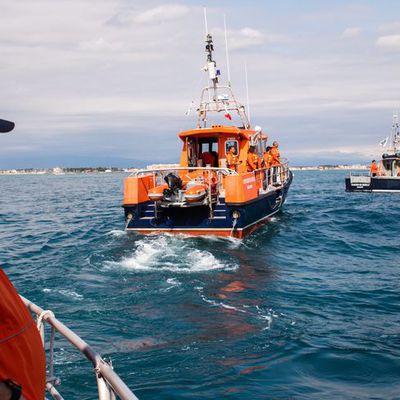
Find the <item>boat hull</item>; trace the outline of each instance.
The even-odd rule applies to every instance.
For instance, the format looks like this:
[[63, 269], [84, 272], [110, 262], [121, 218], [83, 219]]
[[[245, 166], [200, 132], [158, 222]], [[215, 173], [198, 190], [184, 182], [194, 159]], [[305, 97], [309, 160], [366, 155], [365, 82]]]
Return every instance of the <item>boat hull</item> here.
[[345, 188], [346, 192], [365, 192], [369, 193], [374, 192], [400, 192], [400, 177], [361, 177], [364, 179], [359, 179], [353, 178], [353, 179], [349, 177], [345, 179]]
[[[127, 231], [133, 231], [145, 234], [161, 233], [198, 235], [230, 236], [242, 238], [251, 233], [261, 226], [268, 222], [269, 218], [279, 212], [286, 199], [293, 175], [289, 171], [289, 178], [284, 185], [259, 196], [254, 200], [244, 203], [226, 203], [223, 197], [213, 207], [212, 217], [208, 206], [201, 206], [180, 208], [174, 207], [167, 208], [155, 207], [155, 202], [148, 201], [135, 205], [124, 205]], [[239, 216], [235, 221], [233, 215]]]

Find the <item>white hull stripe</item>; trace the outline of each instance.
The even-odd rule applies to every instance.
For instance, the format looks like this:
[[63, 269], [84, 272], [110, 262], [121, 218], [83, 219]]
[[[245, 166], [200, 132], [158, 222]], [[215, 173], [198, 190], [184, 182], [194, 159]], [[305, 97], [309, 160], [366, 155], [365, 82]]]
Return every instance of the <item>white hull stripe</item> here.
[[370, 191], [375, 192], [388, 192], [386, 193], [395, 192], [400, 192], [400, 190], [395, 190], [385, 189], [387, 190], [381, 189], [383, 190], [378, 189], [374, 189]]
[[[126, 230], [131, 231], [185, 231], [232, 231], [232, 228], [126, 228]], [[280, 210], [276, 210], [270, 214], [242, 228], [235, 228], [234, 231], [242, 231], [272, 216], [278, 212]], [[153, 218], [147, 217], [145, 218], [151, 219]]]

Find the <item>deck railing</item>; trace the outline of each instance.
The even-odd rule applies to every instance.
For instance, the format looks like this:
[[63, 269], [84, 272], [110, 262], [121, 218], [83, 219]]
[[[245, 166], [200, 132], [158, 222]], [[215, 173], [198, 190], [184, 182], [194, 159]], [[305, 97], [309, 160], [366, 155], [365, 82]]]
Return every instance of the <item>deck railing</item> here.
[[[232, 169], [227, 168], [205, 167], [181, 167], [173, 166], [173, 167], [142, 169], [133, 172], [130, 176], [137, 177], [148, 175], [153, 175], [153, 186], [157, 186], [165, 183], [164, 180], [165, 176], [170, 173], [174, 173], [184, 179], [186, 174], [188, 180], [192, 179], [189, 174], [194, 171], [199, 171], [203, 173], [204, 181], [210, 184], [212, 180], [217, 183], [216, 192], [218, 195], [223, 187], [223, 176], [237, 176], [238, 172]], [[284, 185], [289, 178], [289, 169], [287, 160], [283, 158], [281, 164], [267, 168], [263, 167], [254, 171], [255, 176], [259, 189], [264, 191], [279, 186]]]
[[140, 176], [159, 173], [168, 173], [176, 171], [177, 172], [182, 172], [186, 171], [190, 172], [195, 171], [214, 171], [215, 173], [219, 173], [223, 175], [238, 175], [237, 171], [227, 168], [205, 167], [178, 167], [175, 166], [171, 167], [160, 168], [152, 169], [154, 168], [148, 169], [142, 169], [132, 172], [129, 176]]
[[[56, 318], [51, 311], [43, 309], [22, 296], [20, 297], [30, 311], [36, 316], [37, 326], [42, 338], [44, 348], [48, 347], [47, 373], [46, 388], [52, 397], [57, 400], [63, 400], [63, 398], [55, 386], [61, 382], [54, 374], [54, 350], [55, 336], [57, 332], [66, 339], [86, 357], [93, 365], [97, 383], [99, 400], [115, 400], [117, 395], [121, 400], [136, 400], [138, 399], [134, 394], [113, 369], [111, 364], [108, 363], [81, 338], [75, 333]], [[51, 331], [48, 343], [46, 343], [45, 330], [45, 325], [49, 326]]]
[[370, 171], [355, 171], [351, 170], [349, 175], [351, 176], [349, 177], [358, 177], [360, 176], [365, 177], [369, 177], [371, 176]]
[[258, 183], [259, 188], [267, 189], [272, 186], [274, 187], [284, 185], [289, 178], [289, 171], [288, 162], [285, 161], [278, 165], [272, 166], [268, 168], [261, 168], [254, 171], [256, 179]]

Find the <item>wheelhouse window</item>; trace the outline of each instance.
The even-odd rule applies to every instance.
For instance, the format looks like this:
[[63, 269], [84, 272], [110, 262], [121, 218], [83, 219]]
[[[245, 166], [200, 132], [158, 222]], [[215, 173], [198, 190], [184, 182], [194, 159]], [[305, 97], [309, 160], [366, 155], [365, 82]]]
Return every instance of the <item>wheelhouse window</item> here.
[[212, 167], [218, 167], [218, 138], [199, 138], [199, 159], [204, 167], [208, 165]]
[[196, 141], [194, 139], [190, 138], [187, 142], [187, 148], [188, 166], [191, 167], [195, 167], [197, 163], [196, 145]]
[[391, 159], [387, 159], [382, 161], [382, 169], [381, 174], [385, 176], [392, 176], [392, 161]]

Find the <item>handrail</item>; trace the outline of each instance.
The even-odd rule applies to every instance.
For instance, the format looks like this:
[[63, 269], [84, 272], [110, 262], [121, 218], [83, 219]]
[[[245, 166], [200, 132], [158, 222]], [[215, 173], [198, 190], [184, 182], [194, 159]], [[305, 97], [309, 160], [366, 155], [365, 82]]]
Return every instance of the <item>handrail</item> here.
[[165, 167], [167, 168], [149, 169], [143, 169], [132, 172], [129, 176], [136, 176], [145, 174], [149, 174], [157, 172], [172, 171], [177, 171], [184, 170], [182, 171], [191, 170], [195, 171], [197, 170], [214, 171], [218, 172], [219, 171], [226, 175], [238, 175], [238, 173], [234, 170], [228, 168], [206, 167]]
[[288, 162], [284, 162], [277, 165], [275, 165], [268, 167], [264, 167], [254, 170], [254, 172], [258, 172], [263, 171], [270, 170], [277, 167], [283, 168], [285, 171], [289, 170], [289, 167]]
[[[20, 296], [22, 300], [28, 309], [37, 316], [39, 322], [45, 321], [65, 338], [74, 346], [92, 363], [96, 373], [99, 393], [99, 400], [114, 400], [116, 395], [123, 400], [139, 400], [122, 380], [109, 364], [80, 337], [56, 318], [53, 313], [44, 310], [29, 300], [22, 296]], [[52, 382], [48, 381], [46, 386], [50, 393], [60, 396], [53, 386]], [[50, 376], [49, 379], [54, 380], [55, 378]], [[41, 337], [44, 341], [44, 336]]]

